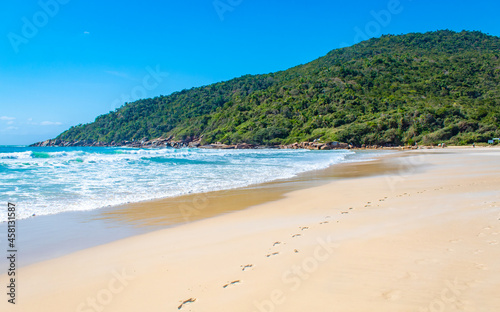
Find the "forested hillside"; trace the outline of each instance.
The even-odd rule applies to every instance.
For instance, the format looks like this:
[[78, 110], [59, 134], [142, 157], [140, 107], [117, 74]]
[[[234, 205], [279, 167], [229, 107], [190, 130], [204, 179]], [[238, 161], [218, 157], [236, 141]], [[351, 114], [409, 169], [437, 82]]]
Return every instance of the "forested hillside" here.
[[438, 31], [422, 34], [417, 33], [372, 39], [350, 47], [334, 50], [317, 60], [284, 71], [262, 75], [248, 75], [228, 81], [174, 93], [170, 95], [128, 103], [113, 112], [100, 116], [92, 123], [72, 127], [56, 138], [65, 141], [89, 140], [110, 143], [172, 136], [177, 139], [187, 139], [203, 136], [203, 142], [242, 143], [273, 145], [320, 139], [356, 144], [398, 145], [417, 142], [424, 144], [443, 142], [462, 144], [485, 141], [500, 135], [500, 38], [477, 32]]

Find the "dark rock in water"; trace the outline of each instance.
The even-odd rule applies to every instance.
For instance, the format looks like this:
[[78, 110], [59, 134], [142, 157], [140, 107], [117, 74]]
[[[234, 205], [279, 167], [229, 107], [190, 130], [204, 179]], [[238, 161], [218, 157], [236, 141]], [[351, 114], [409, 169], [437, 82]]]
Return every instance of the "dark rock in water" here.
[[[167, 138], [157, 138], [150, 140], [144, 138], [140, 141], [120, 141], [122, 142], [113, 141], [109, 143], [90, 140], [66, 141], [58, 139], [47, 140], [29, 145], [32, 147], [49, 147], [53, 146], [72, 147], [121, 147], [144, 148], [164, 148], [168, 147], [177, 148], [186, 148], [184, 147], [197, 148], [224, 149], [253, 149], [270, 148], [293, 149], [329, 150], [334, 149], [344, 149], [355, 148], [347, 143], [331, 142], [304, 142], [278, 146], [262, 146], [245, 143], [241, 143], [230, 145], [219, 142], [202, 146], [202, 138], [192, 137], [182, 140], [174, 140], [171, 136]], [[372, 147], [377, 149], [377, 146]]]
[[304, 149], [321, 150], [342, 149], [346, 149], [353, 148], [353, 147], [345, 143], [333, 142], [323, 142], [325, 143], [317, 142], [302, 142], [300, 143], [296, 142], [296, 143], [285, 145], [280, 146], [280, 148], [285, 149]]

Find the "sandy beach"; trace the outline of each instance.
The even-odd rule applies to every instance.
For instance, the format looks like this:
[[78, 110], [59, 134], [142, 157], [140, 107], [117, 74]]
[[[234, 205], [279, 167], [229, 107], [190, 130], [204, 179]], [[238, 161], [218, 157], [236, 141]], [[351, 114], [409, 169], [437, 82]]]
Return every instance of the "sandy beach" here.
[[[0, 311], [78, 311], [83, 312], [100, 311], [249, 311], [357, 311], [497, 311], [500, 307], [500, 180], [500, 150], [491, 148], [449, 148], [403, 152], [362, 164], [345, 164], [333, 169], [346, 174], [329, 183], [291, 191], [283, 195], [272, 195], [265, 201], [246, 209], [201, 219], [211, 200], [203, 195], [184, 208], [185, 216], [195, 221], [175, 227], [128, 238], [21, 268], [18, 275], [17, 305], [8, 304], [6, 294], [0, 302]], [[7, 284], [7, 275], [1, 275], [2, 284]], [[136, 206], [131, 214], [141, 212], [140, 206]]]

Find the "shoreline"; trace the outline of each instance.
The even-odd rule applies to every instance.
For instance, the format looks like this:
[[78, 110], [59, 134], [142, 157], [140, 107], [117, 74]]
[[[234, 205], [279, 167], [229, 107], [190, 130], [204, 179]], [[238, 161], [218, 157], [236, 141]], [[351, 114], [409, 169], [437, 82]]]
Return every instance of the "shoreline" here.
[[[70, 211], [47, 215], [41, 215], [17, 221], [21, 235], [19, 239], [24, 251], [19, 264], [22, 267], [53, 259], [76, 252], [130, 237], [181, 225], [224, 214], [246, 209], [252, 206], [281, 199], [289, 192], [321, 185], [335, 179], [342, 179], [354, 176], [362, 170], [358, 168], [367, 166], [374, 168], [368, 170], [364, 169], [367, 174], [380, 174], [391, 168], [379, 167], [375, 164], [380, 160], [361, 160], [335, 164], [323, 169], [299, 173], [295, 177], [251, 185], [239, 188], [176, 196], [130, 203], [84, 211]], [[6, 231], [7, 223], [3, 221], [0, 225], [0, 234]], [[0, 258], [0, 268], [7, 265], [7, 259]], [[371, 153], [367, 152], [367, 158], [372, 159]]]
[[[280, 199], [230, 213], [117, 241], [23, 268], [20, 291], [23, 295], [22, 308], [27, 311], [84, 311], [91, 308], [91, 299], [107, 311], [218, 311], [222, 310], [253, 311], [323, 311], [333, 307], [340, 311], [405, 311], [428, 310], [442, 305], [451, 310], [458, 304], [460, 310], [493, 311], [500, 303], [496, 295], [500, 281], [499, 249], [500, 232], [499, 171], [497, 167], [500, 151], [491, 149], [452, 149], [447, 150], [415, 151], [382, 157], [389, 171], [386, 175], [364, 175], [379, 170], [364, 164], [349, 172], [353, 177], [290, 192]], [[0, 307], [12, 308], [0, 300]], [[119, 292], [115, 282], [121, 279]]]

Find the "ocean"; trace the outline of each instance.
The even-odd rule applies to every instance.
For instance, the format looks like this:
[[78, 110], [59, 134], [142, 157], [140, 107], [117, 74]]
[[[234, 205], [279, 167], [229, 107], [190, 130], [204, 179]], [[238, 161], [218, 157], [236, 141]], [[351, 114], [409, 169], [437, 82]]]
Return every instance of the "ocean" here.
[[[16, 146], [0, 146], [0, 203], [14, 202], [17, 207], [17, 218], [21, 219], [70, 211], [81, 211], [188, 194], [230, 189], [282, 179], [291, 178], [303, 172], [321, 169], [340, 163], [361, 160], [374, 155], [344, 150], [321, 151], [266, 149], [246, 150], [182, 149], [163, 148], [159, 149], [106, 148], [87, 147], [69, 148], [58, 147], [36, 148]], [[0, 209], [0, 223], [7, 220], [7, 209]]]

